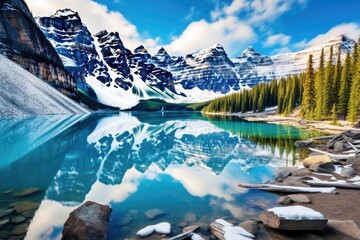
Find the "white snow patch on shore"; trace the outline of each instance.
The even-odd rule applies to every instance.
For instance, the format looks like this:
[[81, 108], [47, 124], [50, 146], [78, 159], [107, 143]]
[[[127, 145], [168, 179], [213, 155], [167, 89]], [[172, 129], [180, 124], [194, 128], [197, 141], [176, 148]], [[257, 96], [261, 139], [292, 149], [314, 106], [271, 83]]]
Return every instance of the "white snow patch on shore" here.
[[269, 209], [268, 212], [272, 212], [278, 216], [280, 218], [286, 219], [289, 220], [305, 220], [303, 219], [310, 220], [324, 220], [325, 218], [322, 214], [313, 210], [313, 209], [301, 206], [290, 206], [286, 207], [277, 207]]

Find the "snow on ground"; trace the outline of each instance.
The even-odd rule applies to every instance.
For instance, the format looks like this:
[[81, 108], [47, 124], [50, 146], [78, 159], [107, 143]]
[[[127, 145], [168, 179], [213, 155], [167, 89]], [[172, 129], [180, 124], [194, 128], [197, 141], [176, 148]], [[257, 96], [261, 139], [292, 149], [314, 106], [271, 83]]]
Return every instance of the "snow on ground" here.
[[238, 226], [234, 226], [234, 225], [222, 219], [216, 219], [215, 222], [222, 225], [223, 226], [224, 236], [225, 240], [246, 240], [253, 239], [256, 237], [244, 229]]
[[322, 214], [313, 210], [313, 209], [301, 206], [290, 206], [286, 207], [277, 207], [266, 210], [269, 212], [272, 212], [278, 216], [280, 218], [286, 219], [289, 220], [324, 220], [325, 218]]
[[89, 111], [77, 103], [61, 93], [47, 83], [38, 78], [0, 54], [0, 77], [1, 81], [0, 96], [0, 116], [23, 115], [41, 115], [66, 114], [89, 113]]

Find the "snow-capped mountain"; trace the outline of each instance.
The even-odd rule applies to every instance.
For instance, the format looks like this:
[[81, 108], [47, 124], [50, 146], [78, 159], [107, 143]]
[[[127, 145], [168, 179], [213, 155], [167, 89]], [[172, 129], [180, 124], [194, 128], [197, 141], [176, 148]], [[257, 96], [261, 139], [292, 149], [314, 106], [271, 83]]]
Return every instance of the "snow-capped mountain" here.
[[140, 100], [159, 99], [174, 103], [191, 103], [207, 101], [229, 93], [238, 91], [244, 88], [251, 87], [261, 82], [265, 82], [305, 71], [309, 54], [313, 54], [316, 67], [322, 48], [328, 56], [331, 45], [334, 50], [334, 62], [340, 47], [344, 56], [347, 51], [351, 51], [355, 42], [343, 35], [319, 45], [310, 47], [298, 52], [280, 54], [272, 56], [264, 56], [251, 47], [244, 50], [240, 56], [230, 59], [222, 46], [218, 44], [206, 49], [184, 56], [170, 56], [164, 48], [160, 48], [152, 57], [144, 46], [140, 46], [132, 52], [124, 46], [119, 33], [108, 32], [105, 30], [93, 35], [89, 31], [76, 12], [69, 9], [64, 9], [56, 12], [53, 16], [36, 18], [37, 23], [58, 52], [65, 66], [77, 80], [78, 86], [90, 94], [90, 89], [94, 89], [98, 101], [106, 105], [126, 109], [136, 106]]
[[345, 56], [348, 51], [352, 51], [355, 41], [346, 37], [347, 36], [340, 35], [321, 44], [309, 47], [301, 51], [290, 53], [285, 53], [272, 56], [263, 56], [251, 47], [247, 48], [241, 55], [233, 60], [235, 64], [235, 68], [243, 84], [251, 86], [263, 81], [269, 81], [294, 74], [299, 74], [306, 70], [308, 58], [311, 53], [313, 56], [314, 66], [318, 67], [321, 51], [323, 48], [326, 62], [330, 53], [330, 48], [333, 47], [333, 60], [335, 63], [339, 49], [341, 49], [341, 54], [342, 60], [344, 60]]
[[173, 99], [178, 95], [174, 87], [173, 78], [171, 73], [155, 66], [139, 57], [139, 52], [134, 54], [124, 46], [118, 33], [108, 32], [104, 30], [92, 36], [85, 24], [82, 23], [81, 19], [77, 13], [69, 9], [58, 10], [54, 15], [47, 17], [37, 17], [36, 20], [41, 29], [53, 45], [59, 54], [65, 66], [73, 75], [77, 80], [78, 87], [88, 92], [87, 84], [95, 91], [98, 101], [106, 105], [126, 109], [135, 106], [142, 99], [157, 98], [167, 100]]

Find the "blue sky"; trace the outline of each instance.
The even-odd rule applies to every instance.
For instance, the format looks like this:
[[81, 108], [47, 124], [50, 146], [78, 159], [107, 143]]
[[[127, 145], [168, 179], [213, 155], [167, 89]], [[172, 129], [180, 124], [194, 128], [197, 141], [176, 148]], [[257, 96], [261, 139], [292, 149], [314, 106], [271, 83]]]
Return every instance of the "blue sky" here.
[[78, 12], [87, 26], [93, 33], [104, 28], [113, 31], [118, 31], [129, 49], [133, 49], [141, 43], [153, 53], [162, 45], [171, 53], [177, 55], [184, 55], [219, 43], [223, 45], [230, 56], [234, 57], [241, 53], [243, 49], [250, 45], [263, 54], [274, 54], [282, 52], [295, 51], [321, 42], [340, 34], [345, 34], [356, 39], [360, 33], [360, 0], [228, 0], [222, 1], [208, 0], [89, 0], [27, 0], [30, 7], [36, 15], [51, 15], [59, 8], [69, 7]]

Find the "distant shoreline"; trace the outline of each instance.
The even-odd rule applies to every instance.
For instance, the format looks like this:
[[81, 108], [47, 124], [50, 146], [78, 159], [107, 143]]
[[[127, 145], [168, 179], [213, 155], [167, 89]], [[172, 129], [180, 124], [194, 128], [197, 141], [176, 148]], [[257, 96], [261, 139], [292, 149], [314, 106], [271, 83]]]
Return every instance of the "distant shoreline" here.
[[276, 110], [270, 110], [272, 111], [267, 111], [259, 113], [248, 112], [246, 113], [221, 113], [203, 112], [204, 115], [232, 116], [236, 116], [250, 122], [264, 122], [270, 124], [279, 124], [298, 127], [299, 128], [311, 130], [315, 130], [330, 134], [336, 134], [341, 133], [348, 130], [355, 129], [350, 122], [346, 121], [338, 120], [338, 122], [342, 126], [337, 126], [331, 125], [331, 120], [318, 121], [312, 120], [305, 120], [301, 118], [297, 117], [286, 117], [277, 115]]

